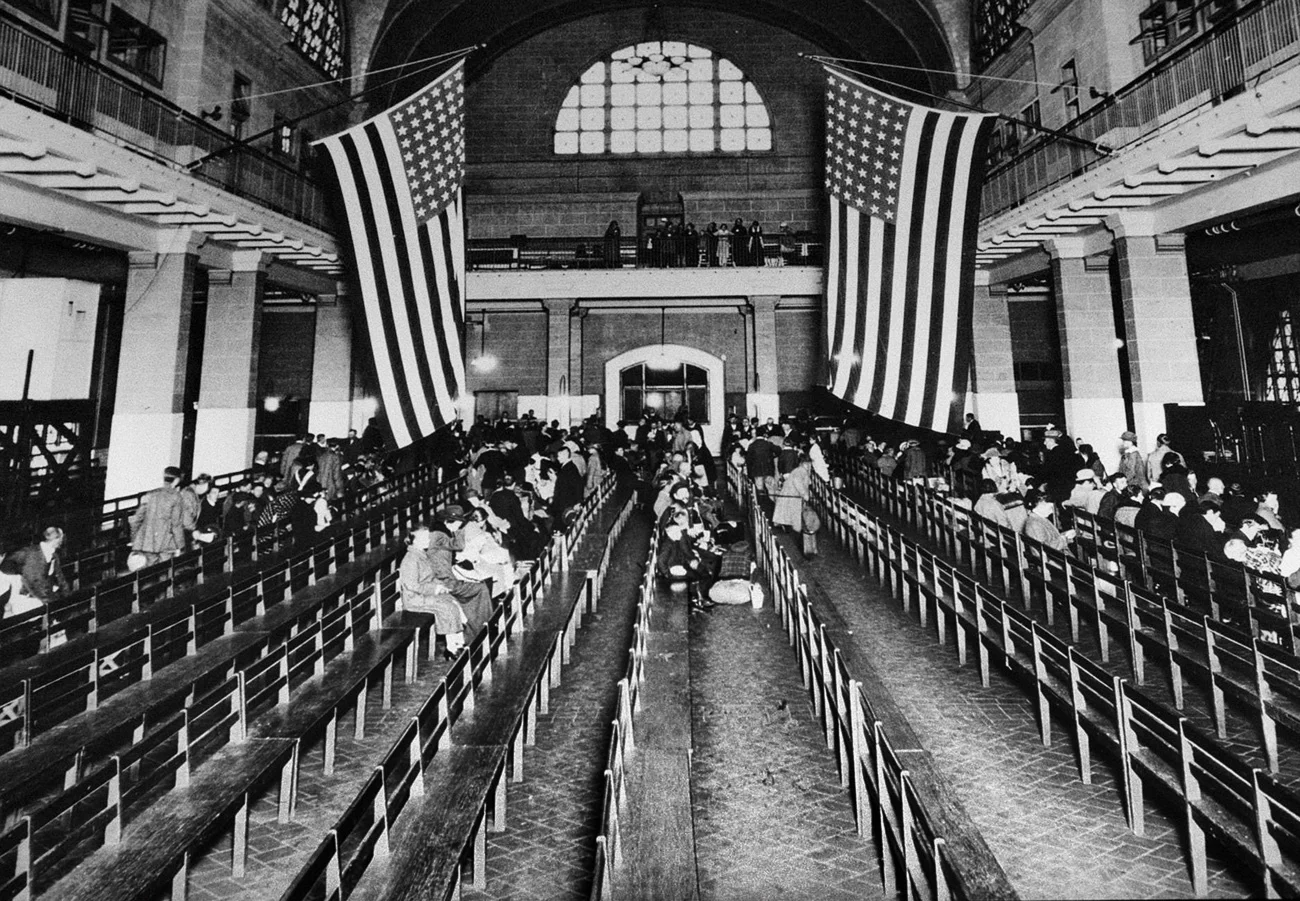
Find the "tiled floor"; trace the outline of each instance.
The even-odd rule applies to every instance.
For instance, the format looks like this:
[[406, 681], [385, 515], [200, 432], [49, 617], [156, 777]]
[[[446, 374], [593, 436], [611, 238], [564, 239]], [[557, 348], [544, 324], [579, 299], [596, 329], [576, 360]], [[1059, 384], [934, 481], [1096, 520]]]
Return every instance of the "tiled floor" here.
[[691, 694], [694, 755], [691, 780], [701, 899], [722, 901], [758, 899], [884, 899], [874, 843], [857, 835], [848, 791], [840, 786], [837, 765], [802, 685], [797, 660], [770, 605], [759, 611], [746, 606], [718, 608], [691, 618]]
[[[959, 667], [954, 651], [937, 645], [933, 633], [911, 618], [830, 538], [823, 536], [821, 557], [807, 562], [787, 536], [781, 540], [807, 580], [821, 586], [855, 634], [923, 743], [953, 787], [1021, 896], [1026, 898], [1185, 897], [1192, 892], [1177, 823], [1148, 803], [1146, 836], [1134, 836], [1126, 825], [1115, 773], [1094, 761], [1094, 783], [1088, 786], [1079, 780], [1072, 740], [1057, 723], [1051, 748], [1042, 747], [1034, 713], [1024, 691], [995, 667], [988, 690], [981, 687], [974, 663]], [[1210, 860], [1210, 895], [1240, 898], [1251, 893], [1217, 861]]]

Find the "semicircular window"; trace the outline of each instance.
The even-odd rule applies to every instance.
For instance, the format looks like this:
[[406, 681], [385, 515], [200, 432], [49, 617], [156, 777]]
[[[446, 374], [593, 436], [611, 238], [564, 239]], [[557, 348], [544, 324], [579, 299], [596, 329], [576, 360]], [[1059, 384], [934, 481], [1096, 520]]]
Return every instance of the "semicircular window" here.
[[280, 20], [290, 31], [294, 45], [306, 56], [332, 78], [337, 78], [343, 73], [344, 57], [344, 30], [342, 12], [338, 0], [285, 0], [280, 12]]
[[570, 89], [556, 118], [553, 150], [558, 154], [598, 155], [667, 154], [770, 151], [772, 147], [772, 124], [759, 92], [736, 65], [705, 48], [683, 42], [650, 41], [623, 48], [589, 67]]

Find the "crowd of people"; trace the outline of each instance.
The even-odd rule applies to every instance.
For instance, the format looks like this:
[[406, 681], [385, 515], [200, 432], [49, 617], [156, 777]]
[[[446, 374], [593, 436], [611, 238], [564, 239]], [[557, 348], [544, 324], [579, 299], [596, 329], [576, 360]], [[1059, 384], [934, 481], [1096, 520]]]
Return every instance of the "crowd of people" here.
[[1159, 435], [1153, 448], [1144, 452], [1132, 430], [1115, 436], [1119, 462], [1112, 468], [1106, 466], [1096, 448], [1050, 424], [1038, 441], [1021, 442], [982, 430], [974, 416], [967, 414], [965, 430], [943, 443], [925, 447], [916, 440], [880, 441], [858, 429], [844, 429], [836, 438], [845, 451], [888, 476], [905, 480], [931, 479], [949, 487], [957, 500], [985, 518], [1025, 534], [1055, 549], [1065, 550], [1078, 538], [1073, 517], [1081, 510], [1103, 521], [1131, 527], [1152, 539], [1170, 541], [1221, 563], [1236, 561], [1253, 570], [1285, 578], [1291, 588], [1300, 588], [1300, 528], [1281, 517], [1278, 491], [1268, 486], [1248, 492], [1241, 483], [1199, 473], [1189, 457], [1172, 446], [1167, 435]]
[[[796, 232], [789, 222], [781, 222], [773, 235], [767, 235], [760, 221], [752, 220], [748, 225], [738, 216], [732, 223], [713, 221], [699, 228], [692, 222], [684, 223], [666, 218], [661, 218], [655, 226], [644, 231], [637, 242], [636, 261], [638, 266], [655, 268], [738, 267], [793, 264], [807, 255], [810, 240], [808, 234]], [[618, 221], [611, 221], [600, 243], [581, 243], [575, 250], [575, 263], [581, 267], [618, 268], [622, 266], [622, 230]]]

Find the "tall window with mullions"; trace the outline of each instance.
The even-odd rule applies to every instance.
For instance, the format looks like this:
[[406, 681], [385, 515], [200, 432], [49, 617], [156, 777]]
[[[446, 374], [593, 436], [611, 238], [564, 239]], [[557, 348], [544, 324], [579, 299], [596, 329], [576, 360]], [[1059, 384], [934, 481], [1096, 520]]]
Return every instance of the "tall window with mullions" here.
[[1290, 310], [1281, 310], [1272, 341], [1268, 373], [1265, 388], [1265, 399], [1290, 404], [1300, 404], [1300, 353], [1298, 353]]

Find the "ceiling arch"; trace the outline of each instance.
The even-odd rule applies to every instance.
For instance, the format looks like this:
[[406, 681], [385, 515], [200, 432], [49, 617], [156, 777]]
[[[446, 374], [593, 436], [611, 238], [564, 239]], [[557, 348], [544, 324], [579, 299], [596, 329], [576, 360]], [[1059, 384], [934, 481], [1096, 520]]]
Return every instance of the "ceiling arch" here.
[[[379, 17], [367, 71], [384, 70], [474, 44], [485, 45], [470, 57], [468, 76], [471, 80], [517, 44], [556, 25], [610, 10], [648, 8], [660, 5], [660, 0], [409, 0], [391, 0]], [[744, 16], [790, 31], [835, 56], [866, 60], [891, 66], [908, 66], [944, 71], [954, 69], [954, 58], [940, 15], [930, 0], [748, 0], [744, 3], [687, 0], [672, 3], [672, 9], [718, 10]], [[882, 67], [878, 75], [925, 91], [942, 92], [954, 86], [951, 77]], [[411, 92], [428, 78], [425, 74], [377, 93], [374, 104], [383, 104]]]

